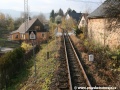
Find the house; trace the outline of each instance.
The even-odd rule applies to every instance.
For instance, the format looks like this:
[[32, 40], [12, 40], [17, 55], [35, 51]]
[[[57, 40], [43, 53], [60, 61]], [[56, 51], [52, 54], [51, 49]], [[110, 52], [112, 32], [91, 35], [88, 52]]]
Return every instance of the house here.
[[79, 30], [81, 27], [87, 27], [88, 22], [87, 19], [88, 14], [86, 13], [82, 13], [82, 16], [79, 22], [78, 26]]
[[[112, 25], [109, 21], [110, 18], [112, 21], [112, 19], [117, 17], [107, 17], [106, 12], [108, 10], [107, 6], [108, 8], [110, 3], [112, 6], [116, 6], [117, 2], [116, 1], [118, 0], [109, 0], [107, 1], [106, 1], [102, 4], [95, 10], [89, 15], [88, 16], [88, 35], [89, 39], [95, 41], [95, 43], [99, 44], [97, 45], [107, 46], [112, 49], [114, 49], [120, 46], [120, 27], [115, 27], [114, 29], [114, 20], [112, 23]], [[117, 25], [119, 26], [118, 23]], [[113, 27], [110, 27], [111, 26]]]
[[70, 19], [71, 18], [77, 22], [79, 21], [82, 15], [82, 13], [78, 13], [74, 10], [70, 12], [67, 12], [66, 16], [66, 20]]
[[62, 16], [58, 15], [55, 17], [55, 21], [58, 25], [59, 24], [62, 22]]
[[25, 28], [25, 23], [24, 23], [16, 30], [12, 32], [11, 33], [11, 40], [17, 41], [21, 40], [25, 41], [23, 40], [29, 40], [29, 31], [34, 31], [32, 30], [36, 31], [36, 40], [39, 41], [43, 40], [47, 40], [49, 36], [47, 35], [49, 35], [48, 28], [46, 28], [46, 26], [41, 23], [39, 19], [34, 18], [34, 19], [29, 20], [28, 23], [28, 27], [26, 31]]

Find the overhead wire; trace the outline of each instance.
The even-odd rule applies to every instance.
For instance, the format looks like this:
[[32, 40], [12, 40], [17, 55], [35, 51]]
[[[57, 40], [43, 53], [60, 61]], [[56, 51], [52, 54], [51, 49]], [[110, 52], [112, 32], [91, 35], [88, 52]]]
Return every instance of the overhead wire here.
[[93, 3], [98, 4], [102, 2], [97, 2], [86, 0], [66, 0], [69, 1], [79, 2], [88, 3]]

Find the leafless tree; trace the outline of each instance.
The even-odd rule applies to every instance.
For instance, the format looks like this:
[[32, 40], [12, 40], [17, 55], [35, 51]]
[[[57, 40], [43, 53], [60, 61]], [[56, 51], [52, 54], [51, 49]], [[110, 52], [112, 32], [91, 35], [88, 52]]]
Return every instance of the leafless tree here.
[[120, 0], [107, 0], [104, 2], [108, 4], [107, 5], [105, 8], [106, 12], [105, 10], [105, 14], [109, 23], [110, 23], [108, 27], [109, 31], [110, 30], [114, 28], [120, 28]]
[[46, 22], [46, 16], [45, 18], [44, 14], [40, 13], [39, 15], [35, 16], [34, 17], [34, 18], [38, 18], [42, 23]]

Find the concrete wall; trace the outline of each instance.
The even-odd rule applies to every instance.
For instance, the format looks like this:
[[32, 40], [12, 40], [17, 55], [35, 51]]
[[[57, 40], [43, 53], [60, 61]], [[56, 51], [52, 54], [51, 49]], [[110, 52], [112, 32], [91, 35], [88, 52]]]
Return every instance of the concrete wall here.
[[[112, 28], [110, 32], [108, 29], [109, 23], [107, 20], [108, 19], [100, 18], [98, 19], [88, 19], [88, 34], [89, 38], [97, 43], [99, 43], [101, 45], [108, 45], [111, 49], [118, 48], [116, 47], [120, 46], [120, 30], [119, 32], [120, 28]], [[112, 31], [115, 30], [117, 31]]]

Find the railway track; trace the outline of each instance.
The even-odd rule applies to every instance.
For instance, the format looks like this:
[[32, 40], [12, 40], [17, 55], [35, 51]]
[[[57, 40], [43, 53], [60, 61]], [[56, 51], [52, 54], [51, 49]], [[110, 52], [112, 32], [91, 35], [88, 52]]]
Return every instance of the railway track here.
[[[69, 82], [68, 80], [69, 86], [69, 90], [78, 90], [79, 89], [80, 90], [80, 88], [77, 87], [84, 87], [83, 89], [81, 88], [83, 90], [84, 89], [85, 90], [85, 86], [86, 87], [91, 87], [90, 81], [89, 81], [87, 76], [81, 63], [75, 50], [69, 37], [67, 33], [64, 33], [63, 38], [64, 38], [64, 42], [65, 54], [67, 66], [68, 72], [68, 78]], [[89, 90], [91, 90], [90, 88]]]

